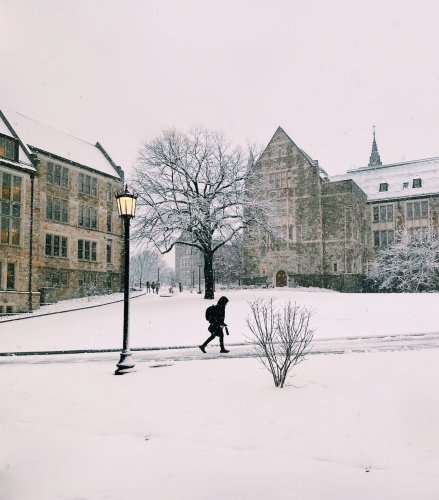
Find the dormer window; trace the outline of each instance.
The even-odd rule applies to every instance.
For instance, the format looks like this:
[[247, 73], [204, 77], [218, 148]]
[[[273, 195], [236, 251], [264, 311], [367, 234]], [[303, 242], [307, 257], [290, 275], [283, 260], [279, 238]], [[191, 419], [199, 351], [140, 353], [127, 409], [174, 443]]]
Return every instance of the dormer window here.
[[379, 187], [379, 191], [381, 192], [388, 191], [388, 183], [380, 183]]
[[418, 179], [413, 179], [413, 182], [412, 187], [414, 188], [418, 188], [422, 187], [422, 182], [421, 178], [416, 178]]
[[6, 136], [0, 135], [0, 157], [2, 157], [10, 160], [17, 161], [17, 152], [16, 141], [12, 138]]

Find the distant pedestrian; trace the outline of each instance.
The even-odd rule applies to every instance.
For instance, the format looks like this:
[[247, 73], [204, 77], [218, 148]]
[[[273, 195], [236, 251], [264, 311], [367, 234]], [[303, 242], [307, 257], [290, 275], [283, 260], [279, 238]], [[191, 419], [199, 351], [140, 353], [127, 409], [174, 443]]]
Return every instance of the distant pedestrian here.
[[223, 327], [225, 327], [228, 336], [228, 332], [227, 325], [224, 321], [225, 319], [225, 308], [228, 302], [227, 298], [223, 296], [219, 299], [217, 304], [208, 307], [206, 311], [206, 318], [210, 324], [207, 330], [212, 334], [203, 344], [199, 346], [200, 350], [204, 353], [206, 352], [205, 348], [215, 337], [219, 337], [220, 347], [220, 353], [228, 353], [229, 351], [225, 349], [224, 344], [224, 338]]
[[149, 281], [146, 282], [147, 293], [150, 293], [151, 285]]
[[153, 281], [151, 284], [152, 293], [154, 294], [156, 286], [155, 282]]
[[157, 295], [159, 293], [160, 283], [161, 282], [157, 281], [156, 286], [156, 291]]

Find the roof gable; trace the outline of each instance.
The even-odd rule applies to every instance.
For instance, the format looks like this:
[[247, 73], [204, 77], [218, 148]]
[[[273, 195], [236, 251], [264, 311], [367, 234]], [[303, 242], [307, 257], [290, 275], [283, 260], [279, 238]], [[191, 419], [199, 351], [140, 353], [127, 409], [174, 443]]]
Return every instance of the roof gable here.
[[16, 167], [27, 170], [35, 172], [36, 170], [31, 159], [32, 155], [31, 151], [28, 149], [26, 145], [21, 142], [18, 136], [4, 114], [0, 111], [0, 134], [15, 140], [18, 141], [18, 161], [13, 160], [5, 158], [0, 158], [1, 163], [8, 166]]
[[6, 110], [5, 114], [10, 124], [24, 143], [42, 153], [47, 153], [77, 164], [90, 168], [94, 170], [113, 177], [121, 178], [121, 170], [118, 169], [107, 155], [99, 147], [70, 135], [59, 131], [19, 113], [11, 110]]

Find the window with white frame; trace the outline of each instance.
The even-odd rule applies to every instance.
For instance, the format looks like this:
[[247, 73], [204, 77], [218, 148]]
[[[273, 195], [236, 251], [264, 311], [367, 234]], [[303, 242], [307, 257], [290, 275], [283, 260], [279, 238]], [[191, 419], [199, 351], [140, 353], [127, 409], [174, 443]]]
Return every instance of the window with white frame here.
[[17, 141], [14, 139], [0, 134], [0, 157], [2, 157], [14, 161], [18, 161], [18, 152]]
[[57, 222], [68, 223], [69, 219], [68, 202], [69, 201], [49, 196], [48, 195], [46, 202], [46, 219]]
[[416, 200], [414, 201], [406, 202], [406, 216], [407, 220], [413, 220], [424, 219], [428, 218], [428, 200]]
[[16, 286], [16, 264], [12, 262], [8, 262], [6, 268], [6, 289], [9, 290], [15, 290]]
[[388, 222], [393, 221], [393, 204], [383, 204], [381, 205], [374, 205], [373, 208], [373, 222]]
[[373, 231], [373, 235], [374, 247], [385, 247], [390, 245], [393, 244], [394, 240], [394, 231], [392, 230], [382, 230], [378, 231]]
[[97, 197], [98, 194], [97, 189], [97, 178], [84, 173], [80, 173], [78, 177], [78, 189], [79, 193], [90, 196]]
[[113, 229], [112, 217], [112, 213], [113, 212], [109, 211], [107, 213], [107, 232], [111, 233]]
[[45, 287], [68, 287], [69, 283], [69, 275], [68, 270], [59, 269], [45, 268]]
[[97, 261], [97, 243], [89, 240], [79, 239], [78, 242], [78, 260], [94, 261], [93, 262]]
[[64, 236], [57, 235], [51, 234], [46, 234], [45, 245], [45, 255], [51, 257], [56, 257], [67, 258], [68, 256], [67, 252], [68, 246], [68, 238]]
[[107, 240], [106, 245], [106, 261], [109, 265], [110, 264], [112, 263], [113, 249], [113, 244], [112, 240]]
[[52, 162], [47, 162], [47, 166], [46, 179], [48, 184], [55, 185], [65, 188], [69, 188], [69, 170], [68, 168]]
[[80, 205], [78, 213], [78, 226], [87, 228], [92, 229], [97, 229], [98, 212], [96, 208], [84, 206]]

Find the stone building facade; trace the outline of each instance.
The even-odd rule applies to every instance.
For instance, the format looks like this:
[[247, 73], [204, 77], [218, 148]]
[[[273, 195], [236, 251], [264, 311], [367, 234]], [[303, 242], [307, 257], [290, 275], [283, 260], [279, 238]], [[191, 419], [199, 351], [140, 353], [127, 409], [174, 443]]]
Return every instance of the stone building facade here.
[[198, 249], [192, 246], [186, 245], [178, 242], [175, 246], [175, 275], [176, 283], [179, 284], [188, 289], [198, 289], [201, 283], [204, 288], [204, 258], [202, 252]]
[[[87, 287], [94, 287], [108, 291], [120, 291], [122, 279], [122, 227], [115, 200], [115, 194], [123, 189], [123, 170], [117, 166], [99, 143], [94, 145], [55, 130], [16, 112], [1, 110], [0, 115], [0, 174], [2, 190], [2, 235], [0, 243], [0, 313], [13, 313], [36, 309], [39, 304], [77, 297], [86, 293]], [[1, 136], [4, 141], [12, 141], [15, 149], [13, 161], [1, 147]], [[7, 223], [5, 215], [9, 205], [11, 214]]]
[[313, 160], [291, 140], [285, 132], [279, 127], [264, 151], [255, 169], [260, 195], [269, 197], [275, 207], [274, 214], [269, 219], [270, 234], [261, 232], [257, 227], [251, 227], [244, 232], [245, 283], [264, 284], [275, 286], [318, 286], [347, 291], [363, 291], [364, 275], [370, 262], [379, 250], [393, 242], [399, 231], [416, 230], [427, 227], [439, 229], [439, 158], [383, 165], [380, 158], [374, 132], [370, 160], [366, 167], [350, 170], [344, 175], [331, 177]]

